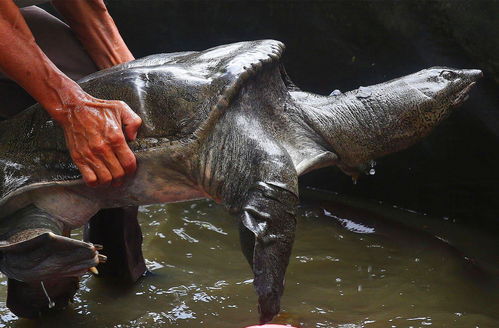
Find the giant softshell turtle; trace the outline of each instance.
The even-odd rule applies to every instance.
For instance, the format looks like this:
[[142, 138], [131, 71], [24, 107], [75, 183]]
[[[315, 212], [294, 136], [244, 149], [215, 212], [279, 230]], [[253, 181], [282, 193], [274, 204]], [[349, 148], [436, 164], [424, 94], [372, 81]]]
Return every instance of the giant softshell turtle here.
[[383, 83], [347, 92], [323, 96], [301, 91], [290, 81], [281, 64], [283, 44], [273, 39], [225, 45], [199, 52], [188, 52], [154, 55], [93, 74], [79, 81], [84, 90], [99, 98], [123, 100], [141, 116], [143, 125], [136, 141], [129, 144], [139, 160], [136, 175], [127, 179], [122, 186], [93, 189], [84, 184], [66, 149], [63, 133], [39, 105], [33, 106], [14, 118], [0, 123], [0, 208], [1, 270], [12, 278], [27, 281], [43, 280], [62, 275], [73, 275], [97, 263], [96, 250], [85, 243], [60, 236], [70, 230], [83, 225], [101, 208], [179, 201], [207, 197], [225, 205], [239, 221], [242, 250], [252, 267], [262, 323], [268, 321], [278, 312], [284, 285], [284, 277], [294, 239], [295, 223], [294, 209], [298, 202], [298, 176], [316, 168], [334, 165], [355, 178], [369, 160], [406, 148], [425, 136], [457, 106], [464, 101], [470, 88], [481, 75], [480, 70], [461, 70], [446, 68], [432, 68]]

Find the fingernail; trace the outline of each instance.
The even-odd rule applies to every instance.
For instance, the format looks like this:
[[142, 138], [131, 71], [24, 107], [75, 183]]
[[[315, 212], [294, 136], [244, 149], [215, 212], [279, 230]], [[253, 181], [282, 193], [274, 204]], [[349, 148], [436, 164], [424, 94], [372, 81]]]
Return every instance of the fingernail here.
[[99, 244], [93, 244], [94, 248], [98, 251], [102, 250], [103, 248], [103, 246]]
[[99, 273], [96, 267], [90, 267], [88, 271], [95, 275], [98, 275]]

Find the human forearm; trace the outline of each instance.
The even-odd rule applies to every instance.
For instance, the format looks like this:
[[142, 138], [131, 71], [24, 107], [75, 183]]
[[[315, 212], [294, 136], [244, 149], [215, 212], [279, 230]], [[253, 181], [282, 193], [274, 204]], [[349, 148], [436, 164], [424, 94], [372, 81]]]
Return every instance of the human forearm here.
[[69, 94], [73, 95], [82, 91], [78, 85], [67, 77], [49, 60], [37, 45], [33, 36], [16, 5], [10, 0], [0, 1], [0, 68], [3, 72], [20, 85], [39, 102], [43, 105], [46, 110], [52, 115], [56, 114], [60, 108], [64, 107], [64, 102], [69, 100]]
[[106, 8], [103, 0], [87, 0], [81, 1], [53, 0], [52, 2], [55, 8], [64, 16], [68, 23], [91, 57], [100, 69], [111, 67], [118, 64], [133, 60], [134, 58], [122, 38], [113, 20], [109, 14]]
[[78, 84], [63, 74], [45, 55], [35, 42], [34, 38], [19, 10], [11, 0], [0, 0], [0, 69], [20, 85], [45, 108], [50, 115], [57, 121], [64, 131], [69, 152], [74, 162], [80, 170], [86, 183], [92, 186], [98, 185], [119, 184], [125, 175], [133, 173], [136, 167], [135, 157], [127, 145], [125, 136], [132, 141], [135, 137], [141, 122], [140, 118], [124, 103], [120, 101], [96, 99], [82, 90]]

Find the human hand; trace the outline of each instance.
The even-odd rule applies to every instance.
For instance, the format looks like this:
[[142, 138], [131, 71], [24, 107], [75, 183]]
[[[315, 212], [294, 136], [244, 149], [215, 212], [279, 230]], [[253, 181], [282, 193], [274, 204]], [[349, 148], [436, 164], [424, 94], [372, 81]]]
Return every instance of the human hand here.
[[123, 101], [105, 100], [95, 98], [82, 91], [71, 94], [70, 99], [63, 99], [64, 108], [51, 112], [52, 117], [61, 125], [64, 131], [67, 145], [74, 162], [82, 174], [87, 185], [94, 186], [121, 185], [123, 177], [133, 173], [136, 169], [136, 158], [126, 143], [125, 136], [129, 140], [134, 140], [142, 122], [139, 116], [133, 112]]

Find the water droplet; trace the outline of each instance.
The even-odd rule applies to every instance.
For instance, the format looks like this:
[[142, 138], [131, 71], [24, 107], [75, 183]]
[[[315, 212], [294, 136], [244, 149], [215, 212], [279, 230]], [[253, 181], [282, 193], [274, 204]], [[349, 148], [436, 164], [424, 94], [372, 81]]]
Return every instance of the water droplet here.
[[332, 91], [329, 96], [338, 96], [342, 94], [342, 92], [340, 90], [336, 89]]
[[365, 173], [369, 175], [375, 175], [376, 172], [375, 167], [377, 163], [373, 160], [372, 160], [368, 162], [367, 167]]

